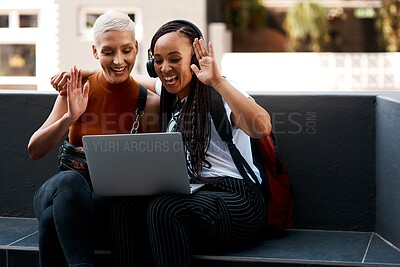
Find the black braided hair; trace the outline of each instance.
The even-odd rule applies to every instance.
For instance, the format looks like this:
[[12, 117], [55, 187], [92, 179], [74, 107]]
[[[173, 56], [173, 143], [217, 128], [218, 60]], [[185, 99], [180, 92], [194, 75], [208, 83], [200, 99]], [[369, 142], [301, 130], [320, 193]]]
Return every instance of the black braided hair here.
[[[193, 74], [190, 84], [190, 91], [186, 101], [182, 108], [181, 114], [178, 121], [178, 131], [180, 131], [188, 153], [189, 153], [189, 169], [193, 175], [193, 177], [197, 182], [204, 183], [208, 181], [199, 175], [204, 164], [207, 164], [206, 154], [210, 141], [210, 125], [211, 123], [209, 115], [210, 109], [210, 103], [209, 88], [197, 79], [197, 76]], [[189, 44], [192, 45], [195, 38], [199, 38], [198, 33], [193, 27], [181, 21], [172, 21], [163, 25], [155, 34], [152, 39], [150, 49], [154, 54], [154, 48], [157, 41], [161, 36], [171, 32], [177, 32], [185, 36]], [[169, 92], [162, 86], [160, 110], [161, 108], [160, 130], [165, 131], [172, 116], [172, 112], [173, 106], [176, 100], [176, 95]], [[199, 68], [199, 62], [194, 54], [190, 64], [196, 64]]]

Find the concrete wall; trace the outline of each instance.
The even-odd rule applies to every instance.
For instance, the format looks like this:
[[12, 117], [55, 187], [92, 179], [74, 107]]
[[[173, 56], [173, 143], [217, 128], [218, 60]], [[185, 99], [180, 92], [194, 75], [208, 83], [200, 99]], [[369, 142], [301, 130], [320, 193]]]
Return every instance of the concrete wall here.
[[377, 231], [383, 235], [387, 240], [398, 246], [400, 245], [400, 227], [394, 227], [400, 225], [400, 136], [400, 98], [398, 94], [395, 100], [392, 96], [377, 97], [377, 108], [376, 123], [377, 127], [376, 140], [376, 192], [377, 190], [376, 205], [377, 220], [376, 225]]
[[36, 188], [52, 174], [54, 174], [57, 168], [56, 150], [48, 155], [40, 161], [32, 161], [28, 156], [26, 149], [28, 141], [33, 132], [44, 122], [50, 112], [55, 98], [55, 94], [35, 94], [13, 93], [1, 92], [0, 95], [0, 192], [0, 216], [12, 216], [33, 217], [32, 199]]
[[363, 231], [374, 230], [375, 222], [375, 96], [361, 95], [319, 95], [260, 95], [256, 96], [257, 101], [271, 113], [275, 131], [279, 139], [283, 157], [294, 184], [295, 200], [295, 224], [297, 228], [331, 229]]

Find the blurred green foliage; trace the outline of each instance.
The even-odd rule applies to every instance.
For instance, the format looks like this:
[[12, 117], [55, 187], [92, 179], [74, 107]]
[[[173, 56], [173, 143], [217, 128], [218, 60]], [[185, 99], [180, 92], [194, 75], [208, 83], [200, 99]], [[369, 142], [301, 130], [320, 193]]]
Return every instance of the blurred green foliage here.
[[382, 0], [382, 8], [378, 10], [378, 16], [376, 22], [376, 27], [379, 34], [379, 43], [383, 50], [387, 52], [400, 52], [400, 0]]
[[329, 34], [329, 27], [327, 10], [320, 5], [309, 0], [303, 1], [296, 4], [288, 10], [283, 26], [288, 36], [291, 50], [299, 52], [319, 52], [324, 51], [325, 47], [329, 44], [330, 39]]
[[229, 29], [237, 29], [241, 30], [256, 29], [260, 29], [264, 28], [267, 14], [266, 9], [261, 0], [224, 0], [224, 18], [225, 22]]

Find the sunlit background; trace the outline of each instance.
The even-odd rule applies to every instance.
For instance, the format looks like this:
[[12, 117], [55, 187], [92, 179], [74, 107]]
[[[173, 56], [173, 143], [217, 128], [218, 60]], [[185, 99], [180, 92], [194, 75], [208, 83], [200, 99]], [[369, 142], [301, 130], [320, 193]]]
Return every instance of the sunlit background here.
[[232, 79], [248, 91], [396, 91], [400, 90], [400, 79], [398, 73], [400, 69], [400, 0], [366, 0], [362, 1], [344, 0], [302, 0], [116, 0], [15, 0], [0, 2], [0, 89], [7, 90], [54, 91], [49, 84], [51, 76], [62, 70], [68, 70], [74, 65], [86, 69], [99, 69], [98, 63], [91, 54], [91, 27], [95, 19], [104, 12], [111, 9], [125, 11], [137, 24], [137, 38], [140, 44], [140, 54], [133, 73], [145, 74], [146, 53], [152, 36], [160, 25], [171, 19], [189, 19], [201, 28], [206, 39], [214, 43], [217, 58], [224, 75]]

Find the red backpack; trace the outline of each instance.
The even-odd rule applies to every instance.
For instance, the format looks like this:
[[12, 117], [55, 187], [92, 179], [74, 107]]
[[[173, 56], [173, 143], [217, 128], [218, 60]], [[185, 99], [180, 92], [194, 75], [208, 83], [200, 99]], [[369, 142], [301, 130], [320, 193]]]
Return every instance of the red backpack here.
[[277, 140], [272, 131], [269, 136], [257, 139], [251, 138], [252, 151], [254, 164], [260, 171], [262, 182], [261, 186], [264, 194], [267, 205], [267, 233], [271, 238], [281, 236], [284, 232], [284, 230], [293, 226], [293, 215], [294, 199], [292, 183], [282, 159]]
[[266, 205], [266, 216], [267, 220], [266, 231], [267, 238], [277, 238], [282, 236], [285, 230], [293, 226], [293, 215], [294, 199], [292, 183], [282, 159], [277, 140], [273, 132], [268, 136], [259, 139], [251, 138], [251, 142], [254, 165], [259, 169], [262, 180], [260, 184], [253, 171], [238, 150], [232, 140], [232, 130], [223, 105], [222, 98], [214, 89], [210, 88], [211, 109], [210, 112], [215, 126], [222, 140], [227, 144], [235, 165], [245, 180], [250, 181], [249, 173], [262, 191]]

